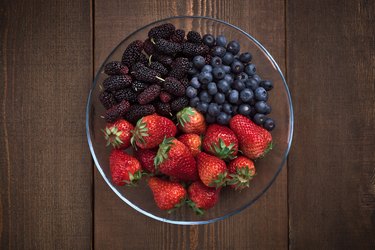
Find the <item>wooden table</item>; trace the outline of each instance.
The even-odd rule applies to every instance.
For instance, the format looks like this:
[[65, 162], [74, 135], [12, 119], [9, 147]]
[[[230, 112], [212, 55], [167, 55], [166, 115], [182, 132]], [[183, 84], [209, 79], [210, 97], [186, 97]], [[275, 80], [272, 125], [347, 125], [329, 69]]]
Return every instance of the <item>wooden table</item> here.
[[[34, 1], [3, 0], [0, 6], [0, 249], [260, 249], [375, 249], [375, 0], [337, 1], [333, 0], [195, 1], [139, 0], [135, 1], [105, 0]], [[222, 19], [240, 27], [260, 40], [276, 59], [286, 76], [294, 102], [295, 132], [292, 147], [287, 164], [269, 191], [254, 205], [238, 215], [217, 223], [201, 226], [179, 226], [162, 223], [146, 217], [127, 206], [110, 190], [94, 166], [87, 145], [85, 130], [85, 107], [87, 95], [96, 71], [109, 52], [130, 32], [152, 21], [174, 15], [201, 15]]]

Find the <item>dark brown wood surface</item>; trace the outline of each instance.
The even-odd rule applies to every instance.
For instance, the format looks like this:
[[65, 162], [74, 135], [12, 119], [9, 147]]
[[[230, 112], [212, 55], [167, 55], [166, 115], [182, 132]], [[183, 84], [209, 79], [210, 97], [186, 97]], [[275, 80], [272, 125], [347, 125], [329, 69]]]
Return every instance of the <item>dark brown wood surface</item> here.
[[[370, 0], [344, 1], [303, 0], [231, 1], [197, 0], [184, 1], [130, 0], [28, 1], [17, 0], [0, 2], [0, 245], [0, 249], [271, 249], [375, 249], [375, 82], [375, 2]], [[238, 26], [258, 38], [271, 53], [286, 74], [292, 95], [295, 113], [295, 134], [288, 162], [274, 184], [262, 198], [239, 215], [217, 223], [201, 226], [177, 226], [158, 222], [138, 213], [122, 202], [109, 188], [93, 166], [87, 145], [84, 125], [86, 99], [94, 74], [109, 52], [130, 32], [152, 21], [174, 15], [201, 15], [219, 18]]]

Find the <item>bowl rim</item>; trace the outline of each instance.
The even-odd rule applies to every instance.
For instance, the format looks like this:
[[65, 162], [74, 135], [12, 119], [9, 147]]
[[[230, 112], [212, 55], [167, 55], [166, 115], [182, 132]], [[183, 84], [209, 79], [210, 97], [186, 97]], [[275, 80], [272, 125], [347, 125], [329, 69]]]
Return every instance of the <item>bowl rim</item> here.
[[[241, 212], [256, 202], [271, 186], [281, 171], [287, 159], [291, 146], [293, 137], [294, 125], [294, 118], [292, 101], [290, 92], [284, 76], [280, 68], [272, 56], [264, 46], [255, 38], [240, 28], [225, 21], [210, 17], [200, 16], [171, 16], [166, 18], [154, 21], [137, 29], [128, 35], [114, 48], [103, 62], [96, 74], [88, 96], [86, 107], [86, 132], [89, 148], [96, 167], [107, 184], [119, 198], [131, 207], [142, 214], [159, 221], [179, 225], [198, 225], [207, 224], [223, 220]], [[289, 120], [289, 127], [288, 142], [286, 150], [284, 151], [283, 158], [278, 167], [274, 175], [264, 189], [260, 192], [248, 203], [234, 211], [219, 217], [207, 220], [197, 221], [181, 221], [163, 218], [146, 211], [132, 203], [131, 201], [127, 199], [120, 193], [117, 190], [106, 176], [96, 156], [91, 139], [89, 122], [91, 101], [92, 93], [96, 86], [99, 76], [107, 61], [123, 43], [139, 31], [159, 23], [163, 23], [175, 19], [186, 19], [184, 18], [193, 19], [205, 19], [221, 23], [235, 29], [243, 34], [255, 43], [268, 58], [280, 75], [286, 91], [289, 104], [289, 111], [290, 115]]]

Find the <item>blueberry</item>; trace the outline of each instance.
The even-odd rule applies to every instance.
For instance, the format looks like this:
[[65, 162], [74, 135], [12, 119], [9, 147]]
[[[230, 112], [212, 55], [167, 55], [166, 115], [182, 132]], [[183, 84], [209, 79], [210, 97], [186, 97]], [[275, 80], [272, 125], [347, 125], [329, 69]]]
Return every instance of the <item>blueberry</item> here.
[[216, 45], [220, 46], [225, 47], [227, 43], [227, 40], [225, 36], [221, 35], [219, 35], [218, 37], [217, 35], [216, 41]]
[[222, 59], [220, 57], [216, 56], [212, 58], [210, 64], [211, 62], [211, 66], [215, 67], [221, 65], [222, 63]]
[[194, 67], [196, 67], [198, 69], [202, 69], [205, 64], [205, 58], [203, 56], [197, 55], [199, 56], [195, 56], [193, 59], [193, 63]]
[[240, 54], [239, 59], [241, 62], [246, 63], [250, 62], [252, 60], [252, 56], [249, 52], [245, 52], [245, 53]]
[[228, 43], [227, 47], [227, 51], [231, 52], [234, 55], [238, 54], [240, 50], [240, 45], [238, 41], [232, 41]]
[[244, 66], [243, 63], [239, 62], [241, 61], [235, 60], [231, 65], [231, 69], [234, 74], [238, 74], [242, 72], [244, 70]]
[[198, 103], [196, 107], [197, 111], [198, 111], [205, 114], [207, 111], [208, 107], [208, 103], [202, 102], [198, 102]]
[[247, 74], [244, 72], [239, 73], [238, 75], [236, 75], [235, 79], [243, 80], [244, 81], [248, 79], [249, 78]]
[[225, 55], [226, 51], [227, 50], [223, 47], [219, 46], [216, 46], [211, 49], [211, 54], [212, 56], [216, 56], [223, 57]]
[[266, 90], [262, 87], [258, 87], [254, 92], [256, 100], [261, 101], [267, 101], [268, 97], [268, 94]]
[[264, 112], [265, 115], [270, 114], [272, 110], [271, 105], [270, 107], [267, 103], [266, 110], [265, 114]]
[[216, 118], [216, 122], [221, 125], [227, 125], [229, 122], [230, 117], [224, 112], [220, 112], [220, 113]]
[[233, 114], [233, 107], [232, 105], [228, 103], [224, 103], [222, 106], [222, 110], [226, 113], [230, 115]]
[[232, 53], [228, 52], [226, 52], [224, 56], [222, 58], [223, 64], [228, 65], [232, 65], [230, 64], [234, 61], [234, 57]]
[[259, 84], [261, 80], [261, 79], [259, 75], [255, 74], [251, 77], [258, 82]]
[[264, 80], [262, 81], [261, 81], [259, 85], [262, 87], [267, 91], [269, 91], [273, 89], [273, 82], [269, 80]]
[[202, 86], [201, 85], [197, 77], [193, 77], [190, 81], [190, 86], [194, 87], [194, 88], [198, 89]]
[[230, 85], [227, 81], [223, 79], [224, 80], [220, 80], [217, 84], [217, 86], [218, 90], [222, 92], [223, 93], [229, 92], [227, 91], [230, 89]]
[[189, 86], [186, 88], [186, 96], [190, 98], [193, 98], [197, 96], [197, 89], [193, 88], [195, 87]]
[[224, 78], [224, 80], [228, 82], [230, 84], [232, 84], [234, 80], [233, 76], [230, 74], [226, 74]]
[[220, 110], [219, 105], [215, 103], [210, 103], [208, 109], [208, 114], [212, 115], [210, 116], [215, 116], [215, 118], [218, 114], [219, 116]]
[[247, 64], [244, 70], [246, 74], [250, 75], [248, 76], [253, 76], [255, 74], [256, 70], [256, 68], [254, 64]]
[[215, 95], [218, 91], [217, 87], [215, 82], [210, 82], [207, 86], [208, 93], [211, 95]]
[[200, 101], [198, 97], [195, 97], [190, 100], [190, 104], [188, 104], [192, 107], [196, 107], [198, 105], [199, 101]]
[[263, 125], [264, 122], [266, 117], [264, 114], [256, 113], [253, 118], [254, 123], [256, 123], [258, 125]]
[[243, 90], [240, 93], [240, 99], [244, 102], [248, 102], [252, 99], [254, 98], [254, 94], [252, 90], [247, 88]]
[[205, 121], [210, 124], [213, 123], [217, 122], [216, 121], [216, 117], [214, 116], [212, 116], [207, 113], [205, 116]]
[[263, 114], [267, 113], [267, 110], [269, 110], [269, 107], [267, 103], [263, 101], [259, 101], [255, 103], [255, 108], [257, 112]]
[[211, 47], [215, 45], [215, 39], [213, 35], [209, 34], [205, 34], [203, 37], [203, 43], [208, 46]]
[[249, 106], [251, 107], [251, 110], [249, 115], [252, 119], [256, 113], [257, 113], [254, 107], [253, 106]]
[[231, 90], [231, 91], [228, 97], [228, 101], [233, 104], [237, 104], [237, 103], [239, 99], [239, 92], [236, 90]]
[[241, 104], [238, 109], [238, 112], [243, 115], [247, 116], [250, 115], [251, 111], [251, 106], [248, 104]]
[[198, 76], [198, 80], [203, 84], [207, 84], [213, 80], [213, 77], [211, 73], [210, 72], [206, 72], [202, 71]]
[[215, 102], [218, 104], [223, 104], [225, 101], [225, 95], [222, 93], [216, 93], [214, 97]]
[[188, 71], [188, 73], [190, 76], [198, 74], [200, 72], [194, 67], [190, 67]]
[[274, 120], [270, 118], [266, 118], [264, 121], [263, 125], [266, 130], [271, 131], [275, 128], [275, 124]]
[[218, 80], [223, 79], [225, 75], [225, 71], [221, 68], [223, 67], [215, 67], [212, 72], [214, 78]]
[[239, 91], [243, 90], [244, 88], [245, 90], [245, 83], [243, 81], [239, 80], [235, 80], [232, 84], [231, 86], [235, 89]]
[[202, 68], [201, 72], [212, 72], [212, 68], [213, 69], [211, 65], [206, 65]]
[[206, 83], [203, 84], [202, 83], [200, 89], [203, 90], [207, 90], [208, 88], [208, 84]]
[[245, 83], [246, 87], [252, 89], [254, 91], [259, 87], [259, 83], [253, 78], [250, 78], [246, 80]]
[[201, 102], [210, 103], [212, 99], [212, 96], [208, 94], [209, 93], [205, 90], [204, 90], [200, 92], [199, 97]]
[[231, 67], [226, 65], [221, 65], [221, 67], [224, 71], [226, 73], [230, 73], [231, 71]]

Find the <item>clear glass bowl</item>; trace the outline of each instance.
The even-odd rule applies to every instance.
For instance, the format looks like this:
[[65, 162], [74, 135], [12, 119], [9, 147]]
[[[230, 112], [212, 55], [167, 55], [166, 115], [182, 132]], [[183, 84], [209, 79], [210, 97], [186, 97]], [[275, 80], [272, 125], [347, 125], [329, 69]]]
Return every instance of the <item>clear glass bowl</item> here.
[[[293, 130], [293, 112], [291, 99], [287, 84], [279, 67], [268, 51], [254, 38], [246, 32], [235, 26], [220, 20], [204, 17], [195, 17], [185, 16], [183, 17], [172, 17], [151, 23], [137, 30], [125, 38], [109, 55], [103, 63], [96, 76], [89, 94], [86, 112], [86, 127], [88, 142], [96, 167], [108, 185], [123, 201], [136, 210], [154, 219], [165, 222], [182, 225], [205, 224], [224, 219], [240, 212], [254, 203], [257, 199], [263, 195], [272, 184], [281, 170], [286, 160], [291, 145]], [[123, 52], [129, 43], [137, 39], [145, 40], [150, 29], [165, 22], [173, 23], [178, 28], [197, 31], [203, 34], [210, 33], [214, 35], [224, 34], [229, 40], [236, 39], [241, 43], [241, 52], [250, 51], [253, 55], [253, 61], [256, 65], [258, 74], [264, 79], [271, 79], [274, 83], [274, 88], [270, 93], [269, 102], [272, 108], [271, 117], [275, 119], [277, 126], [272, 132], [274, 147], [272, 151], [262, 159], [256, 161], [257, 176], [251, 181], [251, 187], [240, 192], [235, 192], [229, 189], [223, 189], [218, 204], [213, 208], [205, 212], [203, 216], [195, 215], [193, 211], [186, 206], [170, 214], [157, 208], [153, 200], [152, 194], [145, 181], [141, 181], [137, 188], [115, 186], [112, 182], [109, 166], [109, 155], [111, 148], [105, 146], [105, 141], [101, 129], [105, 128], [105, 121], [100, 117], [105, 111], [98, 99], [100, 91], [99, 85], [107, 77], [103, 72], [104, 65], [108, 62], [121, 59]]]

